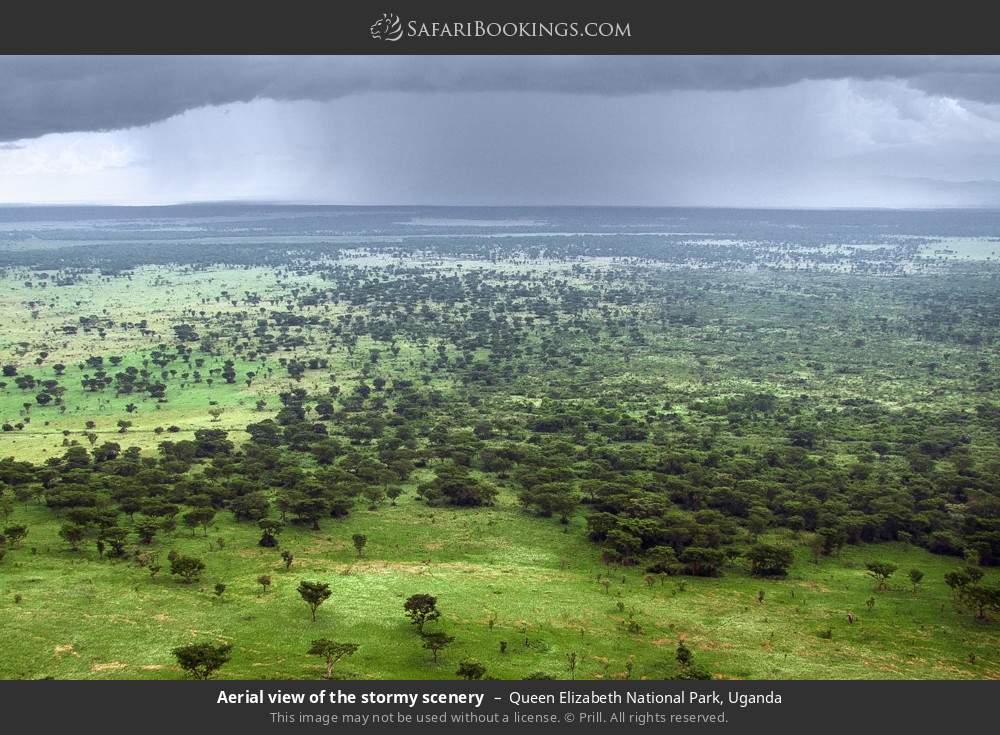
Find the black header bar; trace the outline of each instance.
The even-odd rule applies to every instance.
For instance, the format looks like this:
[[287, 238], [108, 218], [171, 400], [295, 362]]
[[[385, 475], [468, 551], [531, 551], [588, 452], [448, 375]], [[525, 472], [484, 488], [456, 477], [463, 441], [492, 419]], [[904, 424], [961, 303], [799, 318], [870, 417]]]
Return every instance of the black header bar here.
[[39, 0], [6, 4], [0, 17], [0, 53], [426, 54], [474, 54], [849, 53], [892, 54], [917, 53], [1000, 53], [1000, 37], [990, 4], [951, 2], [944, 6], [901, 2], [779, 2], [763, 0], [616, 0], [605, 3], [517, 1], [494, 3], [447, 0], [378, 0], [374, 2], [335, 0], [289, 0], [279, 3], [221, 0], [190, 2], [144, 2], [113, 0], [71, 3]]

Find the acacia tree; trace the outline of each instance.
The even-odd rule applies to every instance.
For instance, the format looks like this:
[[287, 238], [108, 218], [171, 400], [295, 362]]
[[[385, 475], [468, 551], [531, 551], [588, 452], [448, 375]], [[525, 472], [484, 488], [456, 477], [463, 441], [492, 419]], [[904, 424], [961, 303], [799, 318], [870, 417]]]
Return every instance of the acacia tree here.
[[79, 550], [79, 544], [84, 538], [87, 530], [82, 526], [72, 523], [64, 523], [61, 527], [59, 533], [60, 537], [70, 545], [70, 549], [75, 552]]
[[183, 516], [184, 523], [193, 530], [197, 526], [201, 525], [204, 530], [204, 534], [208, 536], [208, 529], [215, 517], [215, 511], [210, 508], [197, 508], [190, 511]]
[[260, 547], [276, 547], [278, 543], [276, 536], [281, 532], [283, 525], [280, 521], [273, 519], [262, 519], [258, 521], [258, 527], [261, 529], [262, 535], [258, 543]]
[[756, 543], [747, 553], [747, 558], [750, 562], [751, 575], [763, 577], [785, 577], [794, 557], [792, 550], [786, 547], [763, 543]]
[[140, 542], [145, 545], [152, 544], [156, 534], [160, 530], [160, 526], [156, 523], [151, 521], [144, 521], [136, 525], [135, 530]]
[[981, 585], [970, 585], [964, 591], [963, 597], [967, 606], [974, 611], [977, 619], [982, 620], [988, 620], [988, 613], [1000, 611], [1000, 587], [989, 587]]
[[606, 539], [606, 543], [612, 556], [623, 564], [627, 564], [641, 551], [642, 545], [641, 539], [636, 536], [621, 529], [615, 528], [607, 532]]
[[308, 654], [325, 657], [326, 667], [325, 678], [328, 679], [332, 678], [332, 674], [333, 666], [343, 658], [351, 656], [358, 650], [359, 646], [358, 644], [347, 642], [335, 642], [324, 638], [312, 641]]
[[983, 576], [983, 570], [970, 566], [962, 571], [951, 572], [945, 575], [945, 581], [956, 597], [957, 603], [973, 612], [978, 619], [984, 620], [988, 618], [988, 613], [1000, 611], [1000, 587], [990, 587], [980, 584]]
[[295, 496], [290, 503], [290, 510], [295, 516], [298, 522], [310, 524], [312, 530], [320, 530], [319, 519], [329, 511], [329, 504], [327, 500], [321, 497]]
[[316, 613], [318, 609], [332, 594], [328, 584], [324, 583], [307, 581], [301, 581], [297, 589], [301, 597], [310, 607], [312, 623], [316, 621]]
[[440, 614], [436, 606], [437, 600], [433, 595], [417, 593], [411, 596], [404, 602], [404, 610], [406, 615], [410, 618], [412, 623], [417, 626], [418, 632], [422, 634], [425, 623], [430, 622], [439, 618]]
[[874, 579], [876, 584], [875, 590], [884, 590], [887, 586], [889, 578], [893, 575], [898, 568], [896, 564], [889, 562], [866, 562], [867, 574]]
[[229, 654], [232, 648], [231, 644], [216, 644], [209, 642], [203, 642], [175, 648], [172, 652], [181, 668], [188, 672], [197, 679], [206, 680], [217, 670], [230, 660]]
[[439, 652], [451, 644], [455, 640], [454, 636], [448, 635], [441, 631], [421, 634], [423, 641], [423, 648], [430, 650], [433, 656], [433, 662], [437, 664]]
[[176, 555], [170, 559], [171, 569], [171, 574], [181, 577], [182, 581], [187, 584], [197, 580], [206, 566], [199, 558]]
[[99, 540], [111, 548], [107, 553], [108, 557], [113, 557], [118, 558], [127, 555], [124, 548], [128, 534], [128, 530], [117, 526], [114, 526], [103, 529], [100, 533]]
[[2, 490], [0, 490], [0, 516], [3, 516], [4, 523], [7, 523], [14, 510], [14, 502], [12, 497], [3, 494]]
[[711, 674], [701, 667], [695, 664], [693, 652], [686, 646], [683, 640], [680, 640], [676, 651], [675, 658], [679, 666], [680, 670], [676, 678], [688, 680], [704, 680], [711, 679]]

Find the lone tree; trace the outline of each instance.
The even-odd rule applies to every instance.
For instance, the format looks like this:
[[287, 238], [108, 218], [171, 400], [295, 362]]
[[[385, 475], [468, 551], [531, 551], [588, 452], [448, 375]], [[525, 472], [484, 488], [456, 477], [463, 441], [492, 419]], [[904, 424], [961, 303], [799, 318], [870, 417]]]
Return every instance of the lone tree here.
[[404, 610], [406, 615], [410, 618], [412, 623], [417, 626], [419, 633], [423, 634], [423, 628], [425, 623], [433, 621], [440, 617], [440, 613], [436, 606], [437, 600], [434, 596], [427, 594], [414, 594], [407, 599], [404, 603]]
[[324, 638], [312, 641], [308, 654], [324, 657], [326, 662], [326, 666], [325, 679], [332, 679], [332, 674], [333, 666], [343, 658], [351, 656], [359, 649], [358, 644], [346, 642], [335, 642]]
[[694, 662], [694, 655], [681, 639], [677, 647], [675, 657], [680, 669], [676, 678], [684, 680], [707, 680], [712, 678], [709, 672]]
[[914, 593], [922, 581], [924, 577], [924, 572], [916, 568], [910, 570], [909, 574], [909, 578], [911, 582]]
[[433, 655], [433, 661], [436, 665], [438, 661], [438, 656], [439, 652], [448, 646], [455, 640], [453, 636], [448, 635], [440, 631], [429, 633], [422, 633], [423, 644], [423, 648], [430, 650]]
[[310, 607], [312, 623], [316, 621], [316, 614], [317, 610], [332, 594], [328, 584], [319, 582], [301, 581], [297, 589], [301, 597]]
[[258, 521], [258, 525], [261, 530], [262, 535], [258, 543], [258, 546], [272, 548], [278, 546], [277, 535], [281, 532], [283, 525], [280, 521], [273, 519], [262, 519]]
[[263, 594], [267, 592], [272, 583], [271, 577], [268, 575], [261, 575], [257, 577], [257, 583], [261, 586]]
[[206, 568], [204, 562], [197, 558], [178, 555], [170, 559], [171, 569], [170, 567], [171, 574], [181, 577], [182, 581], [188, 584], [199, 579], [202, 571]]
[[467, 680], [477, 680], [482, 679], [486, 672], [485, 666], [479, 662], [474, 660], [461, 661], [456, 671], [456, 675]]
[[367, 537], [362, 534], [354, 534], [352, 538], [353, 543], [356, 550], [359, 558], [363, 555], [363, 551], [367, 542]]
[[898, 568], [896, 564], [889, 562], [866, 562], [867, 573], [874, 578], [876, 585], [875, 590], [885, 590], [889, 579], [895, 572]]
[[794, 557], [792, 550], [786, 547], [763, 543], [757, 543], [747, 552], [747, 557], [750, 562], [750, 570], [752, 575], [760, 577], [786, 577]]
[[683, 667], [690, 665], [693, 661], [693, 654], [681, 639], [678, 644], [675, 655], [676, 660], [679, 665]]
[[230, 658], [229, 654], [232, 648], [231, 644], [216, 644], [209, 642], [203, 642], [175, 648], [172, 651], [182, 669], [190, 673], [196, 679], [207, 680], [213, 673], [224, 665]]
[[294, 555], [288, 550], [286, 549], [281, 552], [281, 557], [284, 563], [286, 571], [289, 570], [292, 563], [294, 559]]

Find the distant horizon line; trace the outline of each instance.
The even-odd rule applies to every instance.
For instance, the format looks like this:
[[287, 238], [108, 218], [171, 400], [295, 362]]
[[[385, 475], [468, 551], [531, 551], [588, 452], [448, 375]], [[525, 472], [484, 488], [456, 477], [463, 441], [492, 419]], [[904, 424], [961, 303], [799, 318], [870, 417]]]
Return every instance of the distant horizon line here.
[[862, 205], [812, 206], [794, 205], [774, 205], [648, 204], [455, 204], [402, 203], [353, 204], [322, 202], [284, 201], [245, 199], [224, 199], [220, 200], [200, 200], [165, 203], [106, 203], [84, 202], [0, 202], [0, 209], [13, 209], [70, 208], [77, 207], [118, 209], [166, 209], [180, 207], [215, 206], [240, 206], [360, 208], [487, 209], [648, 209], [652, 210], [685, 209], [759, 211], [931, 211], [950, 210], [989, 211], [1000, 210], [1000, 203], [987, 205], [961, 204], [916, 205], [912, 206]]

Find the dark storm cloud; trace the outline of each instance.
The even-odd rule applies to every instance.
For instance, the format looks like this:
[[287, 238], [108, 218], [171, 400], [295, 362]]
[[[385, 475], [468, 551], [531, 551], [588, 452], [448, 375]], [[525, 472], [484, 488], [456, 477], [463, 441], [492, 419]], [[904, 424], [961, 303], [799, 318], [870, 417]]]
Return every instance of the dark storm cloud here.
[[60, 132], [113, 130], [150, 124], [194, 108], [260, 99], [322, 101], [364, 92], [393, 91], [424, 92], [531, 91], [607, 95], [623, 95], [684, 90], [741, 90], [784, 86], [808, 79], [898, 79], [931, 94], [1000, 103], [1000, 58], [987, 57], [465, 57], [94, 57], [0, 57], [0, 142]]

